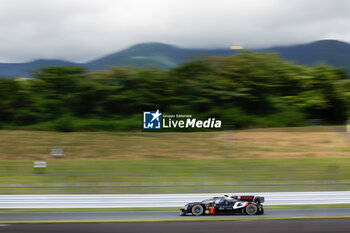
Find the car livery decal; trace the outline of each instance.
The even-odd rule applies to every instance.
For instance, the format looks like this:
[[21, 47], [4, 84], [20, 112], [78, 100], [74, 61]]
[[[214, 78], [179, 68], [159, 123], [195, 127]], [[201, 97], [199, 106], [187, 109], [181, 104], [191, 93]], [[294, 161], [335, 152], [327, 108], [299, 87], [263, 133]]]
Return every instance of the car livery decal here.
[[236, 202], [233, 207], [233, 209], [236, 209], [244, 207], [248, 205], [248, 202]]

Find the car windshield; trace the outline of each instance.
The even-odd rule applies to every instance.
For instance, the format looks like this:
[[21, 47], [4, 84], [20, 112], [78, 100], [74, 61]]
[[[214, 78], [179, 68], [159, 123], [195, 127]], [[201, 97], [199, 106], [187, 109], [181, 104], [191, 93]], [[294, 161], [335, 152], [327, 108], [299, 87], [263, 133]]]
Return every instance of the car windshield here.
[[201, 202], [204, 204], [209, 204], [210, 199], [206, 199]]

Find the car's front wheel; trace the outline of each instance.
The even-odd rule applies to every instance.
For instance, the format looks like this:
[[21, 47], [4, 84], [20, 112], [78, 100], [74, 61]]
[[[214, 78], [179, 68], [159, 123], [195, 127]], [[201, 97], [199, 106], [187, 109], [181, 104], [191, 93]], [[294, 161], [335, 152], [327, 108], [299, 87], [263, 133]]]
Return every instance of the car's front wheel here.
[[203, 214], [204, 210], [203, 206], [199, 205], [201, 204], [197, 204], [193, 206], [192, 209], [192, 214], [196, 216], [199, 216]]
[[248, 204], [245, 209], [246, 213], [246, 214], [251, 215], [255, 215], [257, 213], [258, 209], [256, 205], [252, 204]]

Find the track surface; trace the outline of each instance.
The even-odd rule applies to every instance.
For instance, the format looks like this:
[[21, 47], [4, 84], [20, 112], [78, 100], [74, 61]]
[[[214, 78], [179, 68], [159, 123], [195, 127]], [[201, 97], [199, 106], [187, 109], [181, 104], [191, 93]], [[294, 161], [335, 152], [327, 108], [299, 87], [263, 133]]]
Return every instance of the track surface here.
[[225, 233], [229, 232], [252, 233], [273, 233], [277, 232], [290, 233], [309, 233], [313, 232], [318, 233], [348, 233], [350, 228], [350, 223], [349, 219], [324, 219], [320, 220], [289, 220], [257, 221], [235, 221], [213, 222], [169, 222], [147, 223], [107, 223], [71, 224], [29, 224], [7, 225], [0, 225], [0, 232], [5, 233], [48, 233], [52, 232], [57, 233], [113, 233], [117, 232], [126, 233], [177, 233], [181, 232], [186, 233]]
[[[0, 221], [23, 220], [86, 220], [111, 219], [115, 220], [130, 219], [172, 219], [207, 218], [248, 218], [251, 216], [231, 215], [205, 216], [193, 217], [195, 216], [179, 216], [179, 212], [175, 211], [126, 211], [124, 212], [88, 212], [46, 213], [0, 213]], [[271, 217], [306, 217], [329, 216], [350, 216], [350, 208], [331, 208], [327, 209], [271, 209], [265, 210], [265, 215], [257, 215], [253, 217], [260, 217], [258, 218]]]

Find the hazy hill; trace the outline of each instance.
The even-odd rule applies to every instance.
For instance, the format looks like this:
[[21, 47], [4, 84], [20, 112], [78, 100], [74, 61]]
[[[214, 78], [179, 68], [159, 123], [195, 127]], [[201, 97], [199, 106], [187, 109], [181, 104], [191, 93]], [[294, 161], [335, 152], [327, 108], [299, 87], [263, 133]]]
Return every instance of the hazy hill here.
[[291, 46], [279, 47], [275, 47], [264, 49], [259, 51], [271, 51], [279, 53], [283, 59], [293, 61], [298, 64], [307, 65], [313, 65], [318, 62], [323, 62], [331, 65], [337, 67], [345, 67], [350, 71], [350, 44], [345, 42], [334, 40], [322, 40], [304, 44], [297, 45]]
[[[142, 44], [139, 44], [126, 49], [103, 57], [87, 63], [88, 67], [93, 70], [98, 69], [103, 69], [107, 66], [115, 66], [132, 65], [144, 67], [145, 66], [155, 66], [162, 69], [168, 69], [177, 65], [178, 64], [187, 60], [194, 55], [204, 54], [226, 56], [233, 55], [236, 51], [228, 49], [189, 49], [181, 48], [166, 44], [158, 43], [146, 43]], [[274, 52], [279, 53], [282, 58], [302, 65], [315, 65], [316, 63], [323, 62], [336, 67], [347, 67], [350, 71], [350, 44], [335, 40], [319, 40], [311, 43], [280, 47], [273, 47], [265, 49], [254, 50], [252, 51], [269, 52]]]
[[79, 65], [79, 64], [71, 62], [61, 60], [49, 59], [38, 59], [40, 60], [35, 60], [31, 62], [23, 63], [0, 63], [0, 75], [4, 77], [30, 77], [31, 75], [31, 71], [38, 69], [41, 66], [70, 66]]
[[[195, 49], [181, 48], [167, 44], [159, 43], [145, 43], [138, 44], [123, 50], [107, 55], [84, 64], [79, 64], [61, 60], [46, 60], [42, 59], [26, 63], [0, 63], [0, 75], [11, 77], [15, 76], [30, 77], [30, 71], [34, 70], [41, 66], [63, 66], [80, 65], [85, 66], [91, 70], [95, 70], [104, 69], [109, 66], [121, 66], [132, 65], [141, 67], [152, 66], [162, 69], [168, 69], [174, 67], [180, 63], [190, 59], [191, 56], [203, 54], [224, 56], [228, 56], [238, 52], [228, 49]], [[309, 43], [282, 47], [273, 47], [264, 49], [254, 50], [252, 51], [266, 51], [279, 53], [282, 58], [303, 65], [313, 65], [319, 62], [323, 62], [336, 67], [345, 67], [350, 71], [350, 44], [335, 40], [322, 40]]]
[[91, 70], [103, 69], [107, 66], [117, 66], [132, 65], [144, 67], [145, 66], [154, 66], [163, 69], [168, 69], [174, 67], [178, 64], [187, 60], [188, 60], [191, 55], [205, 54], [209, 54], [227, 56], [233, 53], [233, 51], [228, 49], [188, 49], [176, 47], [168, 44], [158, 43], [145, 43], [141, 44], [138, 44], [126, 49], [103, 57], [92, 61], [86, 64]]

